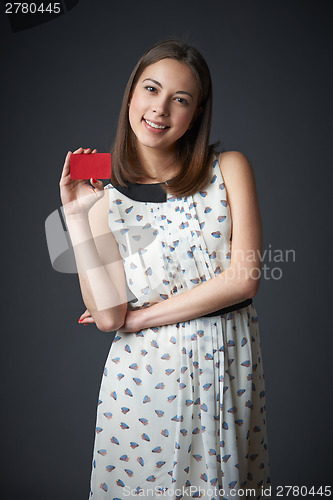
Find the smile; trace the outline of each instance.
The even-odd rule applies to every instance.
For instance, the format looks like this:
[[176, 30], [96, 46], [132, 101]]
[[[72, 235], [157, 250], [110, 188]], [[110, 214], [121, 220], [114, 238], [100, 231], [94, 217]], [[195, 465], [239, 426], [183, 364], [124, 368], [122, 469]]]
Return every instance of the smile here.
[[168, 126], [160, 125], [150, 121], [144, 118], [143, 119], [149, 126], [153, 128], [158, 129], [165, 130], [163, 129], [169, 128]]

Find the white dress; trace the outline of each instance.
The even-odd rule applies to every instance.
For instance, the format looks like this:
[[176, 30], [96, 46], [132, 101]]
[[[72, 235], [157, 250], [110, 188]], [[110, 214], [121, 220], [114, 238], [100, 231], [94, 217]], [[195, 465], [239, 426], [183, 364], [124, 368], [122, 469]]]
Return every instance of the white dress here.
[[[253, 303], [232, 312], [197, 318], [175, 324], [144, 329], [136, 333], [116, 333], [104, 368], [97, 410], [96, 434], [93, 458], [90, 498], [94, 500], [132, 498], [202, 498], [212, 500], [228, 498], [246, 498], [245, 489], [254, 488], [248, 498], [262, 498], [262, 488], [270, 488], [270, 478], [265, 416], [265, 388], [257, 314]], [[129, 304], [133, 310], [181, 293], [215, 277], [229, 266], [231, 246], [231, 218], [224, 183], [216, 156], [207, 188], [191, 196], [177, 197], [164, 193], [159, 185], [133, 185], [136, 190], [122, 192], [110, 184], [105, 187], [109, 196], [109, 224], [116, 237], [123, 260], [130, 297], [138, 300]], [[147, 191], [159, 198], [166, 196], [163, 201], [145, 201]]]

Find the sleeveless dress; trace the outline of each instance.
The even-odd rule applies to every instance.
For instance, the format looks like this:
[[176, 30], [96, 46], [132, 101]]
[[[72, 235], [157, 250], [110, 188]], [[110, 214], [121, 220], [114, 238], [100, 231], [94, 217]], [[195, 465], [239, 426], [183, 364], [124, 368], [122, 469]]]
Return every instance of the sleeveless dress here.
[[[92, 467], [90, 496], [93, 500], [133, 498], [202, 498], [212, 500], [232, 498], [270, 498], [262, 492], [270, 488], [269, 466], [265, 414], [265, 386], [257, 315], [254, 304], [223, 314], [218, 313], [170, 325], [151, 327], [135, 333], [116, 332], [104, 369], [97, 409], [96, 433]], [[231, 253], [231, 217], [224, 183], [216, 155], [212, 164], [210, 179], [205, 189], [192, 196], [178, 197], [165, 193], [159, 184], [134, 184], [117, 189], [109, 183], [105, 188], [109, 197], [109, 225], [117, 241], [124, 265], [128, 290], [129, 309], [138, 309], [179, 294], [215, 277], [229, 266]]]

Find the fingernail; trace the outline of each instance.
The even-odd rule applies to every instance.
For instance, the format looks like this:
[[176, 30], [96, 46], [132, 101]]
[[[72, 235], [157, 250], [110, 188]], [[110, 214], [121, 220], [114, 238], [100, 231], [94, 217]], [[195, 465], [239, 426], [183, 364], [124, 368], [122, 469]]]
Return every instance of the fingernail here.
[[80, 324], [83, 320], [84, 319], [79, 319], [78, 321]]
[[98, 181], [94, 178], [92, 178], [92, 182], [95, 183]]

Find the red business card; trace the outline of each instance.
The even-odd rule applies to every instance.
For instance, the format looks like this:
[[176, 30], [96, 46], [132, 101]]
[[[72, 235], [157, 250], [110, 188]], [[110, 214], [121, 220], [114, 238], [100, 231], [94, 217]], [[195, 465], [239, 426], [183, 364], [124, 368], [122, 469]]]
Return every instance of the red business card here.
[[92, 178], [99, 179], [109, 179], [111, 176], [111, 153], [93, 153], [87, 154], [81, 153], [83, 154], [72, 154], [70, 157], [70, 177], [73, 179], [88, 179]]

